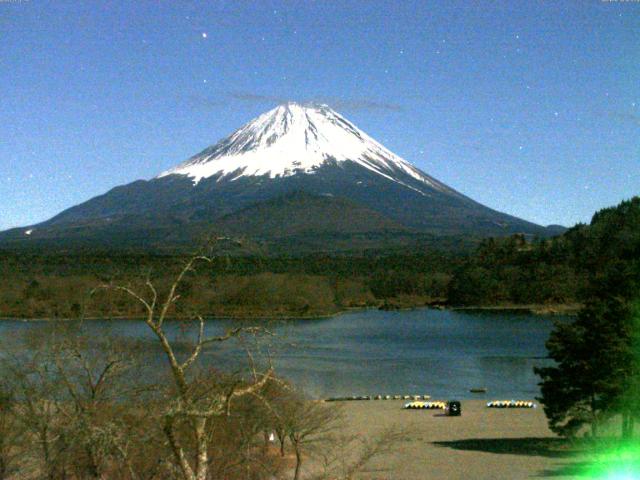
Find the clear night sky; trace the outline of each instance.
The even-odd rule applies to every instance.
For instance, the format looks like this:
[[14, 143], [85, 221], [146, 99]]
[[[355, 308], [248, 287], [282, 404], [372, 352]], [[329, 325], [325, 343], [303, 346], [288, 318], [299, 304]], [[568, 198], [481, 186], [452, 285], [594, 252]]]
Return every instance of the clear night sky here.
[[369, 1], [201, 2], [0, 0], [0, 229], [38, 222], [115, 186], [150, 177], [182, 161], [283, 100], [326, 102], [396, 153], [442, 181], [486, 205], [541, 224], [587, 222], [594, 211], [640, 193], [640, 1], [561, 0], [557, 1]]

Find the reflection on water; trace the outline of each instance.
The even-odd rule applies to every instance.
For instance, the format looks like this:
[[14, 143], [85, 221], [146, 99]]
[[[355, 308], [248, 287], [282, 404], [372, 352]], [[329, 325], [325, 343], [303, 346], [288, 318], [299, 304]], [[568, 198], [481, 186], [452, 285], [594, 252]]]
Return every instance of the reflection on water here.
[[[548, 364], [544, 344], [552, 327], [551, 319], [539, 316], [508, 313], [483, 314], [422, 309], [402, 312], [363, 311], [324, 319], [275, 322], [269, 325], [276, 335], [270, 339], [269, 349], [279, 374], [290, 379], [316, 397], [377, 394], [429, 394], [436, 398], [532, 398], [538, 394], [537, 378], [533, 373], [533, 366]], [[105, 321], [85, 322], [87, 334], [99, 336], [108, 331], [125, 341], [134, 340], [147, 365], [160, 368], [164, 359], [146, 325], [137, 321]], [[221, 350], [211, 350], [202, 356], [203, 364], [235, 370], [244, 358], [244, 351], [228, 344]], [[27, 329], [42, 328], [43, 322], [2, 321], [0, 325], [0, 336], [11, 341]], [[183, 341], [185, 352], [194, 332], [185, 329], [181, 321], [168, 324], [174, 338]], [[234, 322], [211, 319], [207, 324], [207, 333], [212, 335], [221, 333]], [[470, 394], [469, 389], [475, 387], [487, 387], [487, 395]]]

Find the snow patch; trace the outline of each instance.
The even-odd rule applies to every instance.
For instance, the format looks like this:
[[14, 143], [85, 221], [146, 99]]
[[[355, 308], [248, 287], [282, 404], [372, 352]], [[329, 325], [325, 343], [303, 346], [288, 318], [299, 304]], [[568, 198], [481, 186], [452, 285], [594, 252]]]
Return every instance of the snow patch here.
[[33, 229], [28, 229], [30, 230], [27, 230], [23, 233], [28, 236], [29, 236], [33, 233]]
[[193, 180], [194, 185], [206, 178], [217, 176], [217, 181], [234, 181], [243, 177], [264, 176], [271, 178], [291, 176], [300, 173], [313, 174], [325, 163], [351, 161], [385, 178], [425, 195], [420, 189], [409, 185], [397, 178], [398, 173], [406, 174], [421, 183], [440, 191], [453, 192], [450, 188], [425, 174], [403, 159], [394, 154], [326, 105], [303, 105], [289, 102], [265, 113], [248, 123], [226, 138], [183, 163], [160, 174], [158, 178], [170, 175], [185, 175]]

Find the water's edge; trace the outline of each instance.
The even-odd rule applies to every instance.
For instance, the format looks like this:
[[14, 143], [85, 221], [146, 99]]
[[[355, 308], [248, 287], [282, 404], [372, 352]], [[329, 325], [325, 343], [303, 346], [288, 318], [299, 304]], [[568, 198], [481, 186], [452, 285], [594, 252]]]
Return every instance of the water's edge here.
[[[472, 306], [420, 305], [397, 308], [384, 308], [372, 306], [366, 307], [351, 307], [332, 312], [328, 312], [309, 315], [277, 315], [261, 314], [241, 316], [237, 315], [218, 315], [202, 314], [205, 318], [213, 320], [294, 320], [327, 319], [356, 312], [377, 311], [393, 311], [397, 312], [423, 310], [452, 311], [475, 313], [489, 312], [502, 313], [529, 314], [539, 316], [571, 316], [576, 315], [582, 306], [581, 304], [555, 304], [551, 305], [537, 304], [519, 305], [506, 304], [487, 306]], [[9, 317], [0, 317], [0, 321], [22, 321], [26, 322], [39, 321], [100, 321], [107, 320], [130, 321], [140, 321], [143, 317], [129, 316], [118, 316], [116, 317], [98, 317], [68, 318], [47, 317], [39, 318]], [[176, 317], [171, 320], [182, 320], [182, 317]]]

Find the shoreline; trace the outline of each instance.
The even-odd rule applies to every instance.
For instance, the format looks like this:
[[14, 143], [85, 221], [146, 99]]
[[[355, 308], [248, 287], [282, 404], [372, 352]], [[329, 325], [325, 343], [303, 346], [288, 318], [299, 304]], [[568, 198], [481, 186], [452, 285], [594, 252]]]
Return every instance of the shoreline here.
[[[239, 321], [262, 320], [271, 321], [284, 320], [316, 320], [335, 317], [350, 313], [370, 310], [389, 311], [402, 311], [426, 309], [474, 313], [493, 313], [497, 312], [529, 314], [543, 316], [565, 315], [569, 316], [576, 315], [581, 307], [581, 304], [552, 304], [548, 305], [540, 304], [518, 305], [510, 304], [486, 306], [454, 306], [443, 304], [437, 304], [397, 306], [385, 304], [379, 306], [349, 307], [331, 312], [321, 312], [307, 315], [301, 314], [277, 314], [267, 312], [258, 314], [240, 315], [234, 315], [204, 314], [203, 317], [207, 320], [235, 320]], [[19, 317], [0, 317], [0, 322], [5, 321], [40, 322], [47, 321], [72, 321], [81, 319], [48, 317], [39, 318]], [[144, 317], [134, 316], [118, 316], [116, 317], [84, 317], [83, 321], [109, 320], [118, 321], [139, 321]], [[172, 321], [184, 320], [184, 317], [172, 317]]]
[[486, 306], [453, 306], [446, 308], [455, 311], [499, 312], [501, 311], [524, 312], [539, 315], [549, 316], [558, 315], [577, 315], [583, 304], [551, 304], [547, 305], [543, 304], [515, 305], [508, 305]]

